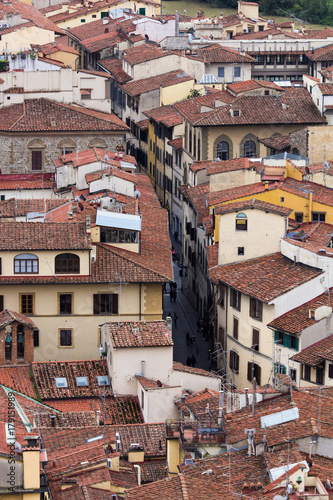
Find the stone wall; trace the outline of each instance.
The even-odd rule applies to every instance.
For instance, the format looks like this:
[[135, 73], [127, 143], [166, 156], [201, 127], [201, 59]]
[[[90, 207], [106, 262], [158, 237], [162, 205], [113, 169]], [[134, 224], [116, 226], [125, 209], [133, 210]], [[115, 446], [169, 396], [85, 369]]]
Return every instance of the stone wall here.
[[294, 148], [298, 149], [300, 155], [304, 157], [308, 157], [308, 130], [307, 128], [303, 128], [291, 133], [290, 136], [290, 152], [293, 153]]
[[12, 134], [11, 136], [5, 135], [0, 135], [1, 162], [0, 163], [1, 173], [5, 174], [31, 172], [31, 154], [32, 150], [42, 150], [43, 154], [43, 170], [47, 172], [53, 172], [54, 168], [53, 161], [61, 155], [63, 151], [63, 146], [69, 150], [80, 151], [88, 149], [95, 146], [105, 148], [114, 151], [118, 144], [124, 145], [124, 132], [116, 133], [114, 132], [98, 134], [94, 134], [90, 132], [83, 134], [73, 132], [68, 135], [55, 133], [51, 135], [26, 134], [24, 135]]

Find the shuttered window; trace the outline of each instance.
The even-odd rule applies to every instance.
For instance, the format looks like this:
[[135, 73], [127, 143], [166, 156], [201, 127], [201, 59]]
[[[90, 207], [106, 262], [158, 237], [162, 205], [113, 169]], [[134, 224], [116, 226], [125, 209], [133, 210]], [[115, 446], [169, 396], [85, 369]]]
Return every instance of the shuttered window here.
[[118, 314], [118, 294], [94, 294], [94, 314]]

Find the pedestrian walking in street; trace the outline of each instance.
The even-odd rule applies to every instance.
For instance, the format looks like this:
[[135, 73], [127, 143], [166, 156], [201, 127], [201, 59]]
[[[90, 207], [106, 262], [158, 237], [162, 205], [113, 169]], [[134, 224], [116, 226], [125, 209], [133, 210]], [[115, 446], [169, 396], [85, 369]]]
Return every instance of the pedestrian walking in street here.
[[177, 296], [177, 288], [175, 288], [173, 294], [174, 302], [176, 302]]
[[174, 318], [174, 325], [176, 329], [177, 325], [178, 316], [176, 312], [174, 314], [173, 320]]
[[192, 344], [195, 344], [196, 342], [196, 335], [193, 333], [191, 341]]
[[192, 361], [190, 356], [187, 357], [187, 363], [186, 361], [187, 366], [191, 366]]
[[191, 366], [195, 367], [196, 365], [196, 359], [194, 355], [195, 354], [192, 354], [191, 359]]

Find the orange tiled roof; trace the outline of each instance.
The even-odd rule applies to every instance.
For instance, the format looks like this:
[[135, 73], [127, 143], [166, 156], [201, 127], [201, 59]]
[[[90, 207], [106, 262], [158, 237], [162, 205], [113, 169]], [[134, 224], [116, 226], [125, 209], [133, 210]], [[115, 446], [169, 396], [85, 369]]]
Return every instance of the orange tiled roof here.
[[181, 192], [185, 200], [190, 201], [193, 207], [197, 214], [198, 218], [198, 224], [201, 225], [205, 217], [209, 215], [209, 210], [207, 204], [206, 197], [209, 192], [210, 187], [209, 182], [201, 184], [196, 186], [190, 187], [181, 186]]
[[[319, 83], [318, 86], [321, 91], [322, 95], [330, 96], [333, 95], [333, 83]], [[333, 49], [332, 51], [332, 56], [333, 54]]]
[[38, 173], [34, 174], [0, 174], [0, 190], [32, 189], [53, 189], [55, 185], [53, 173]]
[[267, 147], [274, 149], [278, 151], [282, 151], [287, 148], [290, 147], [290, 135], [286, 135], [284, 136], [277, 136], [261, 139], [258, 138], [258, 141], [263, 144]]
[[32, 5], [15, 0], [11, 0], [3, 4], [0, 19], [6, 20], [7, 16], [17, 16], [29, 22], [23, 22], [2, 30], [2, 34], [4, 34], [22, 29], [26, 27], [36, 26], [42, 29], [53, 31], [60, 34], [64, 34], [64, 31], [61, 29], [44, 15], [43, 13], [38, 10]]
[[242, 54], [239, 50], [233, 49], [226, 47], [221, 46], [220, 44], [216, 43], [217, 44], [212, 44], [202, 48], [198, 48], [191, 54], [186, 56], [187, 58], [202, 61], [206, 64], [219, 63], [254, 63], [257, 61], [253, 57], [246, 53]]
[[[70, 201], [69, 200], [61, 199], [52, 200], [47, 198], [46, 200], [38, 199], [33, 199], [27, 198], [18, 200], [14, 198], [8, 199], [10, 200], [0, 201], [0, 218], [8, 218], [21, 217], [26, 215], [30, 212], [44, 213], [66, 204]], [[1, 185], [1, 176], [0, 178], [0, 187]]]
[[113, 348], [134, 348], [141, 347], [172, 346], [173, 342], [165, 320], [155, 320], [153, 321], [127, 322], [117, 323], [112, 322], [107, 324], [108, 330], [111, 337]]
[[9, 309], [6, 309], [0, 312], [0, 328], [10, 324], [13, 322], [17, 322], [25, 325], [31, 328], [32, 329], [38, 329], [32, 320], [32, 319], [26, 316], [16, 312]]
[[36, 400], [36, 393], [34, 388], [33, 383], [30, 377], [30, 365], [19, 365], [17, 366], [4, 366], [0, 367], [0, 384], [13, 390], [17, 391], [30, 397]]
[[81, 223], [76, 223], [70, 224], [66, 223], [22, 222], [0, 222], [0, 229], [2, 236], [0, 244], [0, 250], [66, 250], [73, 249], [89, 250], [91, 247], [90, 242], [85, 229], [85, 224]]
[[148, 118], [153, 120], [166, 126], [167, 127], [173, 127], [182, 123], [183, 119], [179, 113], [170, 105], [163, 106], [153, 109], [144, 111], [143, 114], [147, 116]]
[[251, 200], [245, 200], [237, 202], [232, 203], [228, 203], [224, 205], [220, 205], [215, 208], [215, 215], [221, 215], [232, 212], [237, 212], [241, 210], [252, 209], [256, 209], [286, 217], [292, 213], [293, 209], [276, 205], [259, 200], [254, 198]]
[[171, 52], [162, 50], [156, 46], [145, 43], [126, 49], [123, 53], [123, 60], [131, 65], [141, 64], [148, 61], [152, 61], [158, 59], [163, 58], [171, 54]]
[[174, 361], [173, 364], [173, 368], [175, 371], [179, 371], [208, 377], [219, 378], [216, 374], [213, 373], [203, 369], [194, 367], [190, 367], [179, 362]]
[[263, 87], [266, 88], [270, 88], [279, 91], [285, 91], [282, 88], [273, 82], [250, 79], [250, 80], [228, 84], [227, 87], [232, 93], [236, 94], [253, 90], [259, 89]]
[[[263, 163], [250, 161], [249, 158], [234, 158], [236, 159], [224, 160], [220, 160], [218, 161], [214, 160], [207, 162], [199, 162], [205, 165], [207, 170], [206, 173], [208, 176], [220, 173], [239, 170], [246, 169], [254, 169], [258, 172], [264, 167]], [[198, 162], [192, 164], [192, 168], [193, 166]]]
[[121, 60], [114, 56], [115, 57], [106, 58], [97, 62], [98, 66], [104, 69], [111, 74], [113, 78], [119, 82], [119, 84], [122, 84], [132, 80], [132, 77], [127, 74], [123, 69], [123, 64]]
[[[93, 147], [89, 149], [64, 155], [62, 155], [53, 161], [55, 167], [62, 166], [68, 163], [72, 163], [74, 168], [80, 166], [90, 163], [100, 161], [106, 163], [105, 156], [106, 154], [108, 158], [108, 162], [120, 167], [120, 160], [131, 164], [136, 165], [136, 159], [132, 156], [123, 154], [122, 158], [119, 158], [115, 151], [107, 150], [100, 148]], [[0, 178], [1, 181], [1, 175]]]
[[218, 266], [218, 256], [219, 248], [219, 244], [218, 242], [214, 244], [207, 246], [206, 250], [207, 254], [207, 257], [208, 269], [211, 269], [217, 266]]
[[136, 375], [137, 380], [139, 381], [143, 388], [147, 390], [152, 389], [168, 388], [171, 386], [162, 383], [161, 381], [157, 380], [149, 379], [140, 375]]
[[325, 293], [305, 303], [298, 307], [293, 309], [282, 315], [274, 319], [268, 326], [273, 329], [280, 330], [290, 333], [295, 334], [299, 334], [305, 329], [317, 323], [315, 319], [309, 316], [309, 310], [312, 309], [314, 310], [319, 307], [324, 306], [329, 306], [329, 302], [330, 302], [328, 294]]
[[168, 144], [174, 148], [174, 149], [178, 150], [182, 149], [183, 145], [183, 139], [184, 138], [180, 137], [173, 140], [169, 141], [168, 140]]
[[135, 178], [134, 174], [123, 171], [118, 168], [108, 168], [101, 170], [87, 174], [86, 175], [85, 177], [88, 184], [92, 182], [102, 178], [104, 174], [105, 175], [110, 175], [135, 183]]
[[79, 52], [72, 47], [69, 46], [58, 42], [51, 42], [53, 43], [48, 43], [40, 46], [36, 46], [37, 50], [41, 51], [44, 55], [49, 55], [54, 53], [59, 52], [71, 53], [75, 55], [79, 55]]
[[[328, 44], [330, 45], [325, 45], [325, 46], [310, 50], [305, 52], [306, 57], [312, 61], [332, 61], [333, 55], [333, 44]], [[333, 31], [331, 28], [331, 35], [329, 36], [333, 36]]]
[[315, 367], [321, 364], [326, 361], [333, 361], [333, 334], [303, 349], [299, 352], [290, 358], [291, 359], [300, 363], [307, 364]]
[[275, 253], [242, 262], [216, 267], [210, 270], [209, 274], [211, 280], [217, 283], [221, 282], [249, 296], [256, 298], [265, 303], [269, 302], [306, 282], [310, 281], [321, 274], [321, 270], [299, 263], [296, 264], [279, 253]]
[[182, 70], [177, 70], [151, 77], [139, 80], [132, 81], [124, 84], [122, 86], [123, 91], [128, 94], [132, 96], [136, 96], [155, 90], [159, 89], [161, 87], [163, 88], [179, 84], [187, 81], [194, 80], [194, 77], [186, 73]]
[[[266, 188], [264, 184], [260, 182], [261, 183], [256, 183], [242, 186], [234, 188], [230, 188], [225, 190], [207, 193], [207, 201], [209, 207], [229, 201], [231, 201], [241, 197], [250, 196], [260, 193], [264, 192]], [[275, 186], [270, 186], [269, 189], [275, 189]]]
[[27, 100], [22, 103], [9, 106], [0, 110], [0, 129], [5, 132], [16, 132], [59, 131], [68, 130], [73, 131], [103, 130], [124, 132], [129, 128], [114, 114], [100, 112], [89, 109], [84, 109], [77, 106], [56, 102], [45, 98]]

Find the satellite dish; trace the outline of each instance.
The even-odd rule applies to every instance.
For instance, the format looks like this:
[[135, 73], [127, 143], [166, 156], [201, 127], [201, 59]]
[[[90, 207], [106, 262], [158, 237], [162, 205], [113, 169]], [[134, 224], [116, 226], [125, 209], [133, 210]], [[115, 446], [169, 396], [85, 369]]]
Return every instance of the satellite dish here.
[[139, 190], [135, 190], [134, 193], [135, 198], [140, 198], [141, 196], [141, 194]]
[[109, 159], [107, 154], [105, 154], [104, 157], [105, 162], [108, 162]]
[[75, 196], [75, 201], [78, 202], [80, 202], [80, 199], [78, 195]]
[[329, 165], [327, 161], [325, 159], [324, 164], [324, 168], [327, 169], [329, 168]]

